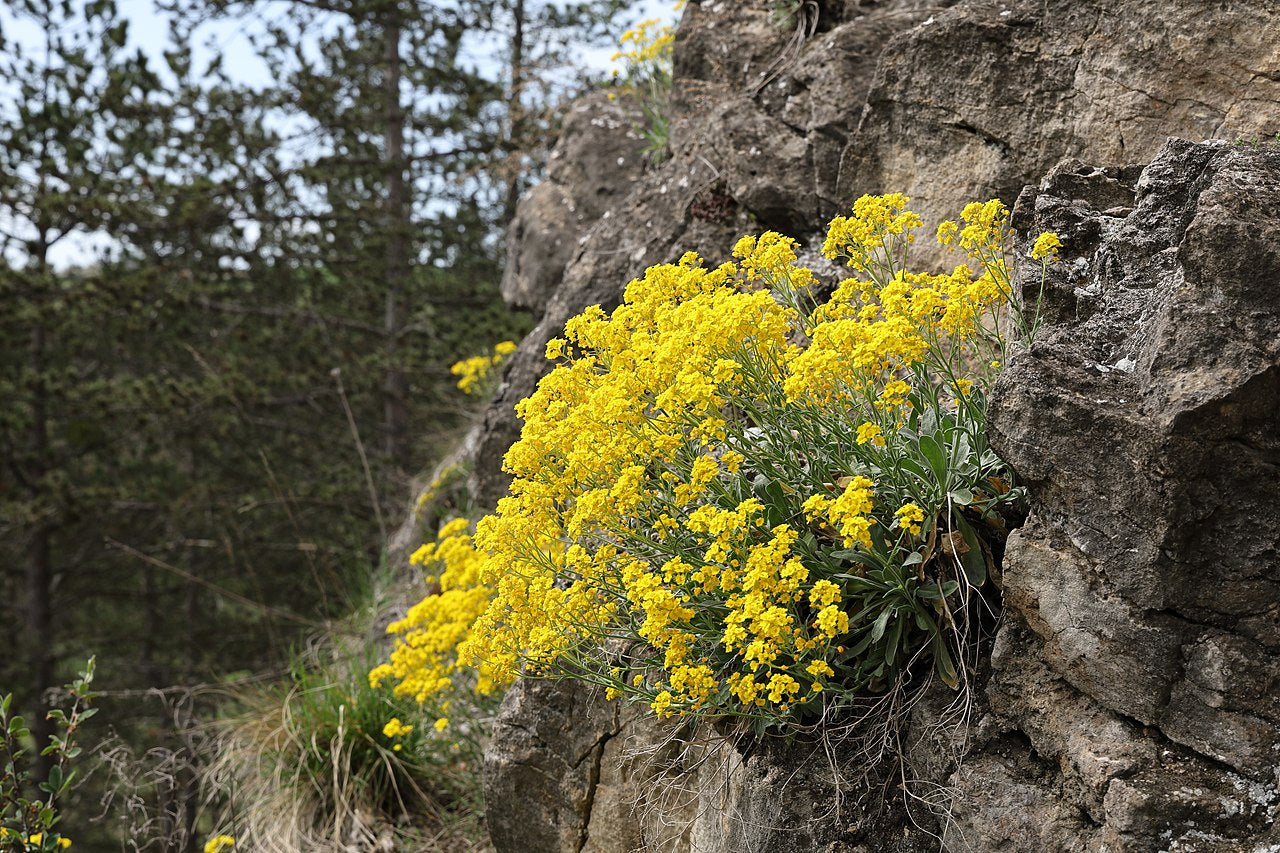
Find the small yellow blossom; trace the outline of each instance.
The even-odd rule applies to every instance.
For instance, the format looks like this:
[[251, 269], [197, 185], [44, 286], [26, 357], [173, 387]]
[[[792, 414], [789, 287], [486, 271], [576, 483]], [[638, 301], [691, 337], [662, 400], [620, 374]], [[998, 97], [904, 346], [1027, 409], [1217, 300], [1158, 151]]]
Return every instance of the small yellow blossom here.
[[236, 843], [234, 837], [226, 834], [219, 834], [208, 840], [203, 847], [203, 853], [221, 853], [234, 847]]
[[1063, 246], [1059, 237], [1055, 232], [1043, 232], [1037, 238], [1031, 250], [1031, 257], [1035, 260], [1051, 263], [1058, 259], [1058, 250]]
[[389, 738], [396, 738], [407, 734], [412, 731], [413, 726], [404, 724], [397, 718], [393, 718], [383, 726], [383, 735]]
[[919, 535], [921, 531], [921, 525], [924, 519], [924, 511], [914, 503], [907, 503], [894, 512], [900, 527], [908, 531], [913, 535]]
[[885, 447], [885, 439], [879, 425], [869, 422], [865, 422], [858, 427], [856, 440], [859, 445], [871, 443], [879, 447]]
[[513, 341], [503, 341], [495, 346], [491, 355], [479, 355], [454, 363], [450, 369], [452, 374], [459, 377], [457, 387], [467, 394], [478, 394], [484, 389], [486, 382], [496, 368], [502, 364], [518, 347]]

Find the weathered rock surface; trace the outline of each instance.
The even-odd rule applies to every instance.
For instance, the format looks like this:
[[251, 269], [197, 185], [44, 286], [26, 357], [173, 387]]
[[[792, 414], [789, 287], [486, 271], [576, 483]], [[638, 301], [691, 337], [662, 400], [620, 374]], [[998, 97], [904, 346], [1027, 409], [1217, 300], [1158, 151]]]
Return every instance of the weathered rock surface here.
[[[473, 439], [471, 495], [491, 505], [505, 489], [500, 457], [519, 432], [511, 410], [545, 372], [544, 344], [587, 304], [615, 305], [630, 277], [690, 250], [719, 261], [739, 234], [771, 228], [811, 236], [863, 192], [905, 191], [927, 218], [951, 215], [966, 201], [996, 196], [1016, 205], [1014, 221], [1026, 234], [1049, 228], [1064, 235], [1064, 261], [1046, 281], [1043, 331], [1034, 347], [1013, 358], [992, 406], [993, 441], [1032, 489], [1032, 517], [1010, 541], [1004, 568], [1005, 613], [973, 720], [944, 739], [927, 724], [946, 702], [922, 702], [904, 733], [916, 786], [907, 793], [863, 772], [862, 759], [846, 750], [765, 742], [748, 750], [634, 716], [573, 685], [522, 684], [507, 699], [486, 767], [490, 827], [499, 850], [896, 851], [1264, 851], [1280, 849], [1280, 664], [1280, 152], [1274, 147], [1167, 143], [1166, 137], [1249, 139], [1280, 131], [1280, 18], [1276, 2], [1073, 0], [822, 2], [816, 29], [805, 39], [770, 22], [771, 2], [690, 2], [677, 41], [671, 160], [611, 189], [600, 172], [562, 173], [525, 208], [513, 245], [512, 299], [542, 311]], [[565, 151], [594, 149], [592, 111], [616, 108], [600, 101], [583, 107]], [[1026, 268], [1022, 284], [1038, 293], [1039, 278]], [[890, 796], [861, 797], [878, 785]]]
[[501, 287], [504, 300], [512, 305], [541, 313], [561, 280], [565, 267], [598, 219], [628, 192], [645, 171], [644, 142], [636, 129], [644, 118], [637, 104], [629, 98], [610, 97], [608, 93], [598, 92], [575, 103], [564, 117], [560, 135], [549, 157], [546, 178], [522, 197], [508, 231], [508, 255]]
[[[1116, 176], [1071, 161], [1055, 171], [1019, 205], [1027, 233], [1054, 227], [1067, 235], [1064, 259], [1045, 284], [1053, 319], [1029, 351], [1013, 358], [991, 402], [992, 444], [1028, 484], [1034, 499], [1031, 517], [1009, 540], [1003, 571], [1007, 626], [993, 657], [989, 724], [1027, 737], [1032, 754], [1056, 767], [1038, 807], [981, 806], [982, 796], [959, 797], [947, 840], [955, 849], [1254, 850], [1280, 841], [1274, 821], [1280, 808], [1280, 677], [1277, 611], [1280, 602], [1280, 146], [1240, 147], [1171, 141], [1137, 180], [1132, 200], [1118, 199]], [[961, 793], [1045, 789], [1044, 770], [1013, 775], [983, 748], [955, 774]], [[1044, 847], [1012, 846], [1004, 833], [1009, 820], [1025, 821], [1029, 810], [1051, 834]], [[1063, 806], [1075, 810], [1074, 822], [1053, 829]], [[1038, 290], [1038, 276], [1024, 270], [1024, 292]]]

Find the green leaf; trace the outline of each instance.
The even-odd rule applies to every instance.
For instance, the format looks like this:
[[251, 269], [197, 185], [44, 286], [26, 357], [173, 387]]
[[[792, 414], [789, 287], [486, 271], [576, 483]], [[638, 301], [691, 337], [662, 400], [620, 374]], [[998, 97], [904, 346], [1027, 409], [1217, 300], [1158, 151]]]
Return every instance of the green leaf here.
[[845, 659], [855, 658], [863, 654], [870, 645], [874, 641], [869, 631], [863, 637], [858, 643], [847, 651], [843, 657]]
[[882, 567], [881, 563], [872, 552], [856, 548], [831, 552], [830, 557], [842, 560], [849, 560], [872, 569], [878, 569]]
[[889, 629], [885, 652], [885, 663], [892, 666], [896, 658], [899, 644], [901, 639], [904, 619], [899, 618], [894, 618]]
[[871, 637], [873, 642], [877, 642], [884, 636], [887, 626], [888, 621], [891, 615], [892, 611], [886, 608], [878, 617], [872, 627], [871, 632]]
[[958, 674], [948, 652], [943, 634], [939, 633], [934, 635], [933, 648], [936, 671], [944, 684], [953, 689], [958, 688], [959, 684]]
[[955, 435], [950, 448], [951, 452], [950, 457], [953, 462], [957, 464], [964, 460], [968, 460], [973, 456], [971, 444], [967, 432], [960, 430]]
[[938, 582], [921, 588], [918, 594], [922, 599], [933, 601], [934, 600], [940, 600], [953, 594], [958, 588], [958, 583], [953, 580], [947, 580], [939, 586]]
[[930, 467], [938, 485], [941, 489], [945, 490], [947, 485], [947, 463], [946, 456], [942, 448], [932, 436], [922, 435], [919, 442], [920, 450]]
[[981, 586], [987, 580], [987, 561], [980, 541], [976, 533], [960, 513], [955, 513], [953, 517], [956, 528], [961, 534], [967, 547], [967, 552], [959, 556], [959, 560], [967, 578], [973, 586]]
[[967, 506], [972, 505], [974, 497], [972, 491], [967, 488], [961, 487], [951, 490], [948, 495], [952, 502], [961, 506]]
[[8, 725], [8, 734], [15, 737], [21, 737], [27, 734], [24, 718], [20, 715], [16, 715], [10, 719]]

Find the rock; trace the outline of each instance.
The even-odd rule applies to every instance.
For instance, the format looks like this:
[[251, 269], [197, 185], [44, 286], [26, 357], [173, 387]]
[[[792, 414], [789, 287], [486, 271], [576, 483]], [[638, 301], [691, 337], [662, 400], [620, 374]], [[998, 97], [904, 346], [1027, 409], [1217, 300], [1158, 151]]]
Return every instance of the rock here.
[[[597, 690], [577, 682], [563, 681], [521, 680], [507, 693], [495, 722], [485, 757], [483, 775], [487, 822], [493, 843], [498, 850], [576, 853], [583, 849], [600, 779], [604, 747], [620, 731], [616, 706], [604, 703]], [[615, 849], [629, 849], [630, 837], [623, 836]]]
[[1170, 134], [1194, 139], [1271, 137], [1280, 125], [1280, 56], [1263, 33], [1280, 27], [1280, 8], [1272, 3], [1206, 4], [1197, 0], [1179, 0], [1153, 5], [1137, 0], [973, 0], [932, 12], [928, 20], [897, 36], [881, 55], [874, 84], [843, 156], [838, 190], [842, 201], [867, 192], [905, 191], [926, 220], [950, 217], [967, 201], [996, 197], [1011, 203], [1022, 188], [1067, 156], [1102, 165], [1148, 162]]
[[992, 441], [1031, 489], [1032, 517], [1009, 541], [1003, 572], [1005, 613], [971, 720], [943, 734], [930, 725], [945, 705], [922, 700], [903, 735], [915, 788], [894, 789], [848, 745], [827, 751], [801, 743], [728, 744], [703, 727], [671, 728], [570, 685], [520, 684], [506, 701], [486, 764], [491, 830], [498, 850], [656, 850], [1043, 851], [1258, 851], [1280, 848], [1280, 689], [1280, 405], [1280, 148], [1167, 141], [1167, 135], [1235, 140], [1280, 130], [1280, 57], [1267, 33], [1280, 29], [1280, 9], [1272, 2], [1144, 4], [1134, 0], [966, 0], [956, 3], [824, 0], [816, 30], [805, 40], [772, 22], [769, 2], [691, 2], [677, 37], [671, 159], [602, 202], [597, 216], [577, 216], [604, 179], [557, 165], [528, 202], [512, 246], [521, 282], [542, 319], [521, 345], [475, 437], [469, 492], [491, 506], [506, 489], [500, 458], [520, 431], [511, 409], [549, 368], [542, 351], [568, 318], [590, 304], [617, 305], [624, 285], [648, 266], [692, 250], [717, 263], [739, 235], [771, 228], [810, 237], [864, 192], [905, 191], [927, 219], [953, 215], [968, 201], [998, 196], [1013, 205], [1022, 246], [1046, 228], [1062, 234], [1065, 259], [1041, 282], [1038, 265], [1023, 258], [1016, 275], [1025, 296], [1041, 299], [1043, 327], [1036, 344], [1013, 358], [992, 401]]
[[[1046, 286], [1053, 319], [1031, 348], [1014, 357], [991, 402], [990, 429], [993, 446], [1020, 474], [1032, 493], [1032, 517], [1009, 539], [1004, 568], [1006, 616], [1015, 620], [1000, 636], [989, 692], [992, 709], [1061, 767], [1059, 797], [1088, 811], [1098, 850], [1242, 850], [1267, 841], [1280, 797], [1276, 790], [1280, 735], [1274, 614], [1280, 603], [1280, 506], [1280, 289], [1280, 149], [1170, 141], [1136, 182], [1131, 212], [1100, 212], [1117, 198], [1112, 176], [1071, 166], [1051, 172], [1034, 199], [1023, 199], [1025, 241], [1052, 222], [1085, 239], [1065, 242], [1063, 261]], [[1022, 273], [1024, 295], [1039, 292], [1029, 264]]]
[[508, 229], [508, 255], [501, 286], [503, 298], [508, 304], [541, 313], [583, 238], [600, 216], [629, 191], [645, 169], [644, 143], [636, 129], [644, 119], [638, 105], [630, 98], [599, 92], [579, 100], [567, 111], [557, 143], [550, 154], [546, 179], [521, 197], [515, 216]]

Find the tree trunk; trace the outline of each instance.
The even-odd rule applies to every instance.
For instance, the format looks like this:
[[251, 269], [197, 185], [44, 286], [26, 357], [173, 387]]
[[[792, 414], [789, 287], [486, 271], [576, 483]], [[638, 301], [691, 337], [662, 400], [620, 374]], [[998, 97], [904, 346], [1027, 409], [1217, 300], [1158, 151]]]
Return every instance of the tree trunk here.
[[519, 160], [522, 141], [524, 117], [522, 99], [525, 83], [524, 48], [525, 0], [513, 0], [512, 8], [513, 22], [509, 72], [510, 88], [508, 94], [507, 153], [508, 159], [507, 167], [508, 171], [502, 221], [504, 228], [514, 217], [520, 193], [522, 169]]
[[408, 442], [407, 405], [407, 381], [400, 362], [399, 346], [405, 323], [405, 302], [409, 273], [408, 242], [409, 215], [405, 174], [407, 167], [404, 146], [404, 112], [400, 98], [401, 72], [401, 28], [398, 9], [394, 9], [384, 24], [385, 53], [384, 92], [385, 101], [386, 187], [385, 215], [387, 232], [385, 256], [386, 282], [384, 328], [384, 347], [387, 361], [383, 392], [384, 404], [385, 453], [398, 474], [408, 474], [410, 464]]
[[[41, 753], [55, 732], [54, 722], [47, 717], [48, 706], [44, 697], [45, 691], [54, 685], [54, 670], [52, 606], [52, 521], [46, 517], [37, 522], [31, 537], [27, 582], [28, 596], [28, 641], [30, 645], [30, 672], [35, 711], [30, 727], [38, 749]], [[37, 504], [37, 512], [43, 514], [45, 510], [39, 504], [42, 496], [38, 492], [42, 487], [49, 463], [48, 396], [44, 375], [46, 343], [44, 326], [38, 320], [32, 334], [32, 365], [36, 378], [32, 399], [32, 451], [36, 461], [33, 479], [37, 493], [33, 497]], [[36, 783], [46, 781], [54, 761], [54, 756], [38, 754], [34, 770]]]

